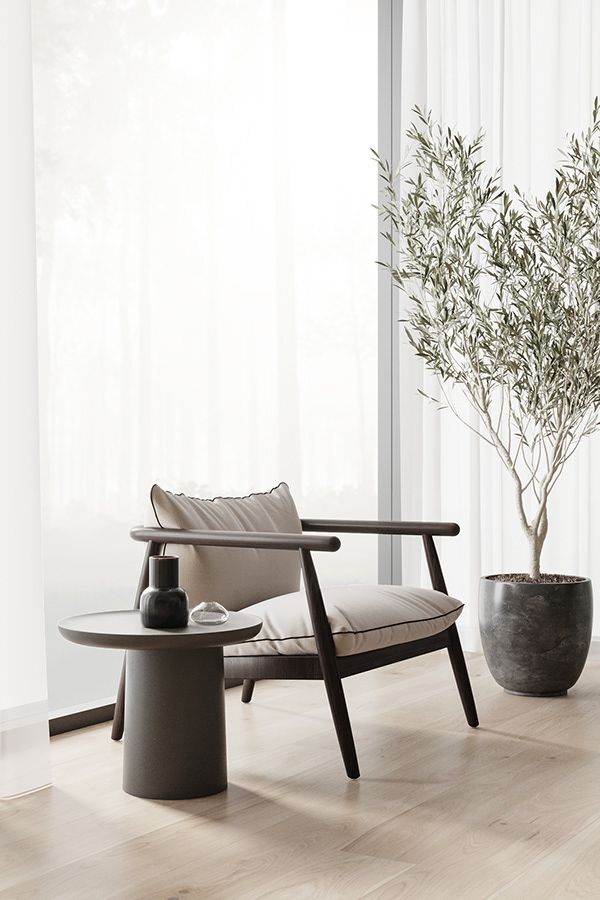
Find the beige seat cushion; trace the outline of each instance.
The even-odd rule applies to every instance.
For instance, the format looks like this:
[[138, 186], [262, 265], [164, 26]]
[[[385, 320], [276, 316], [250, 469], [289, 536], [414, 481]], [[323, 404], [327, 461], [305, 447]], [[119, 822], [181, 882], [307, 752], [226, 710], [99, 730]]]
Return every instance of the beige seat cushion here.
[[[165, 553], [180, 556], [180, 584], [187, 591], [190, 608], [205, 600], [218, 601], [228, 609], [238, 610], [268, 598], [296, 591], [300, 585], [300, 563], [298, 551], [199, 547], [180, 545], [166, 546]], [[237, 498], [200, 499], [172, 493], [154, 485], [150, 493], [155, 523], [164, 528], [181, 528], [203, 530], [301, 533], [301, 524], [293, 499], [287, 485], [282, 483], [270, 491]]]
[[[431, 636], [448, 628], [460, 616], [463, 606], [458, 600], [436, 591], [414, 587], [381, 585], [351, 585], [323, 588], [323, 597], [338, 656], [344, 656], [366, 652]], [[225, 648], [225, 655], [300, 655], [317, 653], [306, 597], [303, 591], [297, 591], [256, 604], [251, 611], [263, 619], [263, 628], [253, 640]]]

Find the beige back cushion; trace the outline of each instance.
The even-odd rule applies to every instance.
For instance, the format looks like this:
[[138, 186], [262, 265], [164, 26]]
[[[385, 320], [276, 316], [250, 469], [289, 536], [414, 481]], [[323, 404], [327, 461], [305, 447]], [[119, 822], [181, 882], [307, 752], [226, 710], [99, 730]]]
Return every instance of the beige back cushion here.
[[[261, 550], [232, 548], [191, 547], [182, 545], [168, 545], [164, 553], [180, 556], [180, 585], [187, 591], [190, 608], [203, 601], [214, 600], [231, 610], [239, 610], [266, 599], [299, 590], [300, 580], [300, 562], [298, 551]], [[270, 491], [237, 498], [200, 499], [172, 493], [154, 485], [151, 491], [151, 502], [156, 523], [163, 528], [181, 528], [202, 530], [276, 532], [285, 533], [301, 533], [301, 524], [293, 499], [287, 485], [282, 483]]]

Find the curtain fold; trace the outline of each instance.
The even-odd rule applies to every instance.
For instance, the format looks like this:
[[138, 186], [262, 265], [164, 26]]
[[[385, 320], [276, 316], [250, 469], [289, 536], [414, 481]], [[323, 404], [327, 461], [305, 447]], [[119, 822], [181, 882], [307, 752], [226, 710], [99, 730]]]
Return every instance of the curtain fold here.
[[0, 468], [3, 480], [0, 531], [2, 590], [0, 601], [0, 797], [10, 797], [47, 785], [50, 777], [41, 551], [36, 290], [31, 45], [29, 2], [5, 0], [0, 5], [0, 115], [3, 127], [0, 155], [0, 294], [2, 305], [2, 324], [0, 328], [0, 392], [3, 429], [0, 444]]
[[[583, 0], [403, 0], [401, 129], [406, 133], [414, 104], [430, 109], [436, 119], [473, 135], [481, 126], [487, 134], [484, 154], [489, 171], [502, 166], [505, 186], [517, 185], [528, 192], [545, 193], [553, 180], [553, 174], [566, 134], [587, 127], [595, 95], [600, 95], [600, 61], [595, 51], [600, 41], [600, 5]], [[419, 388], [430, 394], [437, 386], [402, 336], [399, 366], [401, 406], [402, 509], [404, 518], [449, 518], [462, 523], [460, 538], [440, 542], [449, 589], [468, 604], [459, 624], [468, 649], [478, 650], [477, 597], [479, 576], [498, 571], [522, 571], [527, 565], [527, 546], [516, 517], [511, 486], [496, 454], [446, 411], [440, 412], [416, 393]], [[592, 512], [600, 495], [600, 440], [595, 437], [583, 444], [564, 472], [549, 505], [550, 529], [543, 556], [544, 570], [592, 576], [600, 584], [600, 561], [594, 551], [600, 536], [600, 529]], [[408, 582], [426, 581], [418, 549], [407, 542], [403, 552], [403, 578]]]
[[[62, 615], [131, 605], [141, 563], [139, 546], [128, 539], [129, 528], [143, 520], [152, 483], [200, 497], [265, 490], [286, 479], [303, 514], [370, 518], [376, 515], [377, 266], [376, 170], [369, 154], [377, 135], [377, 4], [372, 0], [180, 0], [170, 3], [33, 0], [40, 333], [42, 448], [49, 698], [52, 712], [111, 701], [121, 662], [119, 655], [64, 644], [53, 623]], [[349, 535], [342, 553], [317, 561], [323, 579], [373, 581], [377, 570], [376, 539]]]

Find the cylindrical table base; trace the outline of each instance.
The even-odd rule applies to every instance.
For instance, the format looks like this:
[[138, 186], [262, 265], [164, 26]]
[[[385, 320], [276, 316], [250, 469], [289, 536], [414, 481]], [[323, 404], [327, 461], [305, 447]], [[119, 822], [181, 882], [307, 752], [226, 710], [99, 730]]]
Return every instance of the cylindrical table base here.
[[128, 793], [141, 798], [173, 800], [195, 798], [220, 792], [227, 787], [227, 778], [223, 669], [223, 652], [221, 647], [209, 647], [198, 650], [128, 650], [126, 657], [126, 684], [123, 788]]

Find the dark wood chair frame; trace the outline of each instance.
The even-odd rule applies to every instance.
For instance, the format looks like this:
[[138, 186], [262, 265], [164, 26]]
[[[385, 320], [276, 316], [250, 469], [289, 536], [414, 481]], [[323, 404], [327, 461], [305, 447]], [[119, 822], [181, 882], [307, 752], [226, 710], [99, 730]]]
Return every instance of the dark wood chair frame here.
[[[341, 752], [348, 777], [354, 779], [360, 775], [353, 735], [342, 685], [342, 678], [443, 649], [447, 649], [468, 725], [477, 728], [479, 721], [456, 624], [437, 634], [410, 642], [349, 656], [337, 656], [312, 555], [312, 551], [335, 552], [341, 547], [339, 538], [332, 535], [308, 534], [304, 532], [360, 533], [421, 536], [433, 589], [448, 594], [433, 537], [438, 536], [456, 536], [460, 529], [456, 523], [303, 519], [302, 523], [303, 533], [293, 534], [250, 532], [201, 531], [181, 529], [135, 528], [130, 532], [133, 539], [147, 544], [134, 607], [139, 608], [141, 594], [148, 584], [150, 556], [164, 553], [165, 544], [174, 544], [299, 551], [307, 601], [315, 637], [317, 655], [263, 655], [225, 657], [225, 677], [243, 681], [242, 702], [250, 702], [256, 681], [267, 679], [318, 679], [324, 682]], [[125, 670], [123, 666], [116, 703], [112, 734], [113, 740], [121, 740], [124, 728], [124, 702]]]

